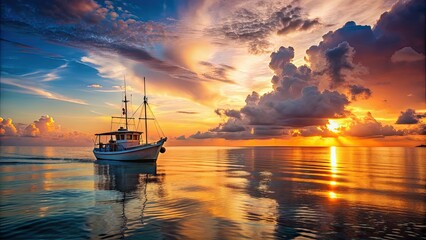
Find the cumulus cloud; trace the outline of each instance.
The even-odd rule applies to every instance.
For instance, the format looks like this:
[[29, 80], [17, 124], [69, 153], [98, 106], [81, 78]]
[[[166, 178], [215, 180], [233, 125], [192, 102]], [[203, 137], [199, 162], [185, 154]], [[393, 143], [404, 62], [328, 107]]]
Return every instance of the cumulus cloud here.
[[397, 51], [391, 56], [391, 60], [393, 63], [404, 62], [413, 62], [420, 61], [425, 59], [425, 55], [417, 52], [413, 49], [410, 47], [405, 47]]
[[2, 144], [7, 145], [38, 145], [71, 146], [89, 146], [91, 143], [91, 136], [87, 135], [87, 134], [75, 131], [68, 131], [61, 129], [60, 125], [56, 124], [52, 116], [44, 115], [34, 122], [27, 125], [19, 123], [15, 125], [12, 123], [12, 119], [4, 119], [0, 117], [0, 135]]
[[351, 70], [355, 67], [353, 63], [354, 49], [346, 42], [341, 42], [337, 47], [325, 50], [325, 55], [327, 62], [327, 67], [326, 71], [328, 71], [331, 77], [331, 81], [330, 86], [331, 88], [335, 88], [345, 82], [345, 78], [344, 71], [347, 70]]
[[288, 134], [288, 129], [292, 127], [300, 127], [324, 125], [327, 123], [329, 118], [338, 118], [343, 117], [347, 114], [346, 107], [349, 103], [347, 96], [336, 91], [325, 90], [321, 91], [316, 87], [317, 82], [313, 80], [309, 67], [305, 66], [296, 67], [291, 62], [294, 56], [294, 49], [291, 47], [281, 47], [278, 51], [271, 54], [269, 66], [273, 70], [275, 74], [272, 79], [272, 83], [273, 91], [262, 95], [255, 92], [247, 96], [245, 106], [238, 110], [232, 109], [217, 109], [215, 112], [220, 116], [226, 118], [226, 121], [211, 129], [207, 132], [198, 132], [189, 137], [194, 138], [211, 138], [216, 137], [228, 139], [237, 139], [268, 138], [276, 136], [280, 136]]
[[415, 124], [419, 123], [421, 119], [426, 117], [426, 113], [421, 114], [417, 113], [416, 112], [414, 109], [407, 109], [405, 112], [401, 112], [401, 113], [396, 122], [396, 124]]
[[[403, 107], [414, 102], [416, 107], [424, 104], [425, 74], [424, 62], [425, 48], [425, 32], [418, 29], [425, 29], [424, 13], [426, 9], [426, 2], [421, 0], [411, 0], [409, 1], [400, 1], [388, 12], [383, 13], [374, 27], [359, 25], [352, 21], [347, 22], [344, 26], [324, 35], [320, 43], [312, 46], [306, 51], [306, 59], [310, 64], [312, 71], [317, 75], [328, 78], [331, 86], [354, 93], [362, 91], [361, 95], [364, 99], [376, 91], [380, 93], [373, 96], [397, 96], [392, 99], [388, 99], [389, 103], [396, 108]], [[403, 98], [401, 93], [410, 94], [411, 99]], [[332, 61], [330, 53], [335, 53], [334, 57], [336, 61]], [[354, 100], [359, 99], [356, 95]]]
[[346, 96], [335, 91], [325, 90], [321, 93], [316, 86], [309, 86], [302, 89], [302, 94], [299, 98], [293, 99], [283, 99], [279, 93], [274, 92], [263, 95], [255, 105], [249, 104], [245, 106], [240, 110], [252, 125], [268, 125], [291, 126], [303, 126], [318, 125], [327, 122], [327, 118], [345, 117], [345, 107], [349, 102]]
[[8, 118], [6, 119], [2, 119], [4, 118], [0, 117], [0, 136], [13, 136], [17, 135], [17, 130], [14, 124], [13, 123], [12, 119]]
[[419, 31], [419, 29], [425, 29], [425, 20], [426, 2], [421, 0], [407, 0], [403, 1], [399, 1], [392, 7], [391, 11], [383, 13], [374, 28], [374, 32], [377, 37], [377, 41], [379, 49], [386, 52], [387, 57], [391, 55], [397, 50], [406, 47], [410, 47], [417, 52], [424, 55], [425, 51], [424, 43], [425, 35], [425, 31]]
[[34, 123], [29, 124], [26, 128], [25, 128], [23, 132], [23, 136], [30, 137], [36, 137], [40, 136], [40, 129], [38, 129]]
[[40, 119], [35, 121], [26, 127], [23, 133], [23, 136], [38, 137], [36, 136], [45, 135], [60, 130], [60, 126], [59, 126], [54, 122], [53, 117], [52, 117], [48, 115], [44, 115], [46, 116], [41, 116]]
[[275, 74], [272, 79], [273, 89], [279, 94], [275, 94], [283, 98], [295, 98], [300, 97], [303, 88], [309, 85], [315, 85], [317, 84], [312, 75], [310, 68], [305, 65], [297, 67], [290, 61], [294, 58], [294, 49], [291, 47], [280, 47], [278, 51], [271, 53], [270, 57], [271, 59], [269, 66], [274, 72]]
[[342, 134], [346, 136], [365, 137], [375, 137], [396, 136], [400, 136], [404, 135], [404, 132], [400, 130], [396, 130], [393, 126], [389, 125], [384, 125], [375, 119], [369, 111], [366, 116], [362, 119], [354, 118], [351, 125], [345, 130]]

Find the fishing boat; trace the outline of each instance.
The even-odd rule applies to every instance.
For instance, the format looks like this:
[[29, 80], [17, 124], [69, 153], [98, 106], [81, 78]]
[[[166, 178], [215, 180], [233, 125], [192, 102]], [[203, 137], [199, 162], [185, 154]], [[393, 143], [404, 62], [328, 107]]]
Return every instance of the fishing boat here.
[[[120, 125], [119, 130], [95, 134], [96, 138], [93, 153], [98, 160], [123, 161], [156, 161], [158, 157], [159, 153], [164, 153], [166, 149], [163, 146], [167, 139], [161, 131], [162, 135], [157, 142], [148, 142], [148, 120], [154, 120], [156, 128], [161, 130], [157, 121], [148, 104], [148, 99], [146, 95], [146, 90], [145, 77], [144, 79], [144, 95], [143, 108], [144, 116], [143, 118], [139, 117], [137, 121], [144, 120], [145, 132], [138, 131], [129, 129], [130, 125], [129, 121], [133, 121], [133, 127], [134, 123], [135, 117], [128, 117], [128, 108], [127, 103], [129, 102], [127, 98], [126, 83], [124, 85], [124, 108], [122, 109], [124, 117], [112, 117], [111, 124], [111, 129], [113, 128], [114, 120], [124, 120], [124, 127]], [[147, 117], [147, 109], [151, 112], [152, 117]], [[145, 137], [145, 141], [143, 141], [143, 134]]]

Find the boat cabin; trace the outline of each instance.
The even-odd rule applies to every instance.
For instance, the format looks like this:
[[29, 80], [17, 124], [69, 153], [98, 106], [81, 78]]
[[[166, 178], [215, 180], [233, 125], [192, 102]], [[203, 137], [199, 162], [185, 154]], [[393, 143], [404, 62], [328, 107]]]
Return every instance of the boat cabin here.
[[95, 150], [103, 152], [112, 152], [125, 150], [140, 145], [142, 140], [141, 136], [144, 132], [134, 131], [130, 131], [121, 127], [117, 131], [109, 132], [102, 133], [96, 134], [96, 145]]

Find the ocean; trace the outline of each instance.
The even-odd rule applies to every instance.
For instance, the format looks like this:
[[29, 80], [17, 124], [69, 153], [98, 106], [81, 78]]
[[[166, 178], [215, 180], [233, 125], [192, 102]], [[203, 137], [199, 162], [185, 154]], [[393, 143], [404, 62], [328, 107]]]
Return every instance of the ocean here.
[[91, 148], [61, 147], [10, 147], [2, 146], [0, 164], [1, 195], [0, 214], [0, 238], [6, 239], [239, 239], [426, 239], [426, 148], [346, 147], [167, 147], [167, 153], [160, 155], [157, 163], [128, 163], [95, 161]]

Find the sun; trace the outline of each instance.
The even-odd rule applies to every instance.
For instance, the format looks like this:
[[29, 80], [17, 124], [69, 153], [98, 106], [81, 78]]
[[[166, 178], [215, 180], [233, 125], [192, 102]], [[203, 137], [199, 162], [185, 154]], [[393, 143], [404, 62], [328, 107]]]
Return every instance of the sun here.
[[328, 124], [326, 125], [329, 131], [330, 130], [332, 132], [336, 133], [340, 132], [340, 128], [341, 128], [340, 124], [337, 121], [330, 119], [328, 120]]

